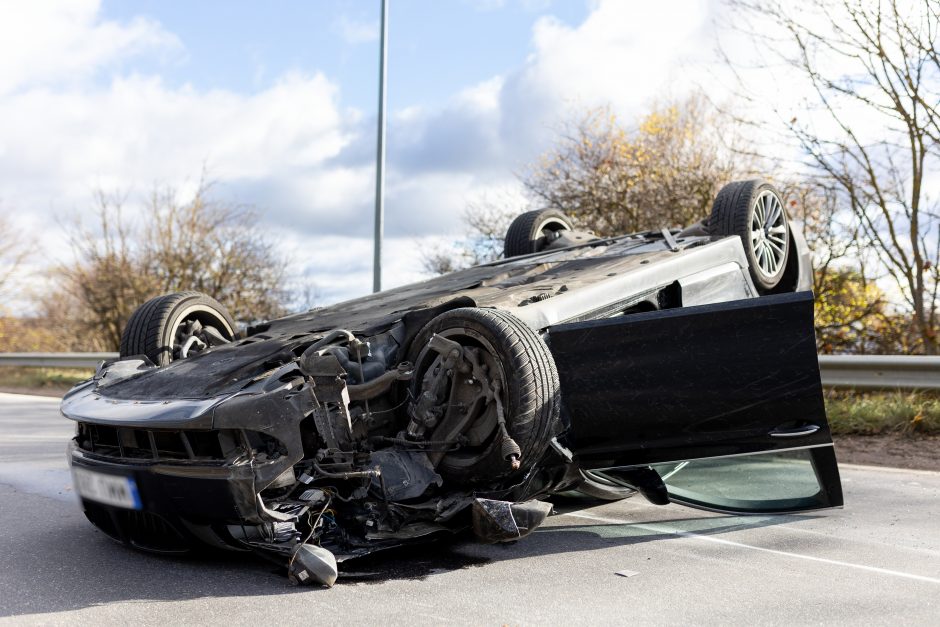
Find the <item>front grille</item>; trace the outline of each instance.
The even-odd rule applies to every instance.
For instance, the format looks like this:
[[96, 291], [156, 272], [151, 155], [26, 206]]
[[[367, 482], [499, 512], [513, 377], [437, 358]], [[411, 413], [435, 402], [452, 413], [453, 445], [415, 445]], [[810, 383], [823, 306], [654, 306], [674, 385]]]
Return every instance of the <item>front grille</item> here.
[[99, 455], [127, 459], [162, 461], [184, 460], [210, 462], [223, 462], [246, 451], [239, 430], [165, 430], [107, 426], [80, 422], [76, 439], [80, 449]]
[[255, 456], [264, 453], [261, 459], [274, 460], [286, 453], [286, 447], [277, 439], [265, 433], [247, 430], [229, 429], [196, 430], [144, 429], [122, 426], [111, 426], [80, 422], [75, 440], [81, 450], [101, 456], [131, 460], [171, 462], [176, 461], [189, 461], [212, 464], [221, 464], [245, 455], [250, 451]]

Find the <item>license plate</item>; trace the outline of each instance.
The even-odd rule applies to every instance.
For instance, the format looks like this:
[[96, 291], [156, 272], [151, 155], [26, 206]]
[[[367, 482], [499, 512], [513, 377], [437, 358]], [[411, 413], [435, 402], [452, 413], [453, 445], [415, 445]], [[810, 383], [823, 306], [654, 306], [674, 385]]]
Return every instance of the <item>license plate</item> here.
[[73, 474], [76, 491], [84, 498], [105, 504], [138, 510], [143, 508], [136, 484], [133, 478], [94, 472], [83, 468], [73, 467]]

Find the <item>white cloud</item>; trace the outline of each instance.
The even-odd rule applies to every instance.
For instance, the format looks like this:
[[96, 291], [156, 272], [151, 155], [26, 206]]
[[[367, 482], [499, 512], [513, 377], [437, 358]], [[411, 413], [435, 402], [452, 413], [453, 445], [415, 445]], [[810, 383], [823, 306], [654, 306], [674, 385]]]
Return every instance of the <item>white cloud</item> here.
[[126, 192], [129, 211], [140, 210], [153, 185], [170, 185], [184, 193], [195, 186], [204, 166], [218, 185], [218, 195], [268, 208], [265, 217], [269, 224], [288, 224], [314, 235], [348, 230], [348, 214], [360, 212], [372, 196], [371, 166], [346, 167], [329, 163], [352, 139], [360, 114], [341, 107], [336, 86], [322, 74], [287, 73], [263, 90], [251, 94], [168, 85], [159, 77], [117, 71], [107, 82], [96, 71], [116, 67], [128, 55], [137, 52], [155, 54], [178, 49], [178, 41], [155, 22], [137, 19], [122, 23], [99, 20], [95, 3], [79, 3], [41, 12], [29, 4], [0, 23], [7, 36], [23, 29], [36, 39], [0, 36], [0, 121], [0, 209], [25, 231], [37, 234], [45, 262], [68, 259], [70, 252], [55, 224], [57, 217], [89, 215], [95, 190]]
[[[166, 84], [160, 77], [121, 72], [121, 61], [131, 54], [186, 54], [176, 37], [151, 20], [101, 21], [96, 3], [85, 1], [61, 11], [49, 9], [15, 17], [18, 28], [34, 32], [38, 44], [0, 38], [0, 136], [0, 207], [14, 209], [20, 222], [48, 231], [49, 215], [88, 208], [95, 188], [127, 190], [133, 201], [144, 197], [154, 182], [186, 189], [206, 164], [220, 194], [267, 210], [263, 227], [283, 239], [285, 249], [296, 250], [297, 269], [308, 273], [330, 300], [361, 295], [370, 289], [374, 122], [344, 108], [336, 85], [324, 74], [289, 73], [262, 90], [249, 94]], [[664, 86], [681, 82], [674, 68], [681, 58], [698, 50], [707, 9], [701, 2], [684, 9], [610, 1], [600, 2], [581, 26], [571, 27], [549, 18], [540, 18], [533, 30], [532, 51], [527, 59], [507, 60], [507, 73], [461, 90], [440, 108], [415, 107], [392, 114], [388, 147], [386, 285], [396, 285], [420, 277], [420, 249], [424, 242], [451, 240], [461, 229], [460, 216], [467, 204], [490, 196], [508, 197], [521, 204], [521, 190], [511, 173], [536, 157], [552, 137], [552, 129], [575, 107], [611, 103], [620, 113], [633, 114]], [[350, 42], [374, 36], [375, 25], [346, 20], [337, 23]], [[102, 82], [100, 70], [111, 69], [115, 78]], [[0, 29], [15, 30], [6, 19]]]
[[434, 110], [416, 107], [395, 114], [389, 127], [390, 167], [404, 169], [410, 174], [426, 172], [472, 174], [482, 181], [504, 179], [537, 157], [549, 145], [562, 122], [586, 108], [607, 104], [628, 120], [641, 112], [650, 100], [666, 91], [677, 95], [694, 88], [694, 77], [679, 69], [685, 62], [700, 61], [709, 36], [708, 5], [703, 1], [686, 4], [683, 11], [653, 3], [642, 5], [609, 0], [598, 3], [584, 22], [573, 28], [551, 17], [541, 17], [533, 27], [531, 53], [501, 75], [462, 89], [443, 106]]
[[100, 0], [72, 0], [60, 2], [23, 2], [7, 5], [0, 23], [0, 49], [3, 55], [0, 65], [0, 95], [19, 89], [53, 83], [72, 83], [86, 79], [104, 67], [116, 65], [129, 57], [144, 53], [179, 54], [182, 48], [178, 39], [151, 19], [138, 18], [124, 24], [98, 19]]
[[[269, 235], [277, 238], [283, 251], [293, 262], [305, 283], [316, 287], [318, 305], [324, 305], [371, 293], [373, 277], [372, 272], [373, 244], [371, 238], [337, 235], [313, 237], [289, 228], [272, 228]], [[383, 241], [383, 288], [387, 289], [429, 278], [420, 263], [421, 251], [433, 249], [439, 244], [452, 242], [454, 238], [431, 235], [417, 237], [413, 236], [388, 236]]]
[[354, 44], [368, 43], [379, 39], [379, 22], [375, 20], [365, 21], [357, 20], [344, 15], [334, 22], [334, 28], [347, 43]]
[[[515, 68], [456, 93], [444, 106], [436, 109], [413, 107], [394, 115], [389, 126], [389, 221], [397, 210], [415, 218], [402, 222], [424, 234], [452, 232], [460, 228], [460, 216], [466, 205], [498, 190], [520, 198], [522, 189], [513, 176], [550, 144], [561, 122], [585, 107], [609, 104], [628, 119], [638, 113], [667, 86], [674, 92], [691, 89], [694, 81], [676, 71], [680, 61], [702, 48], [708, 25], [706, 3], [693, 3], [679, 17], [671, 7], [639, 6], [610, 0], [599, 3], [583, 24], [572, 28], [553, 18], [540, 18], [533, 29], [532, 53]], [[663, 24], [668, 24], [670, 37], [662, 37]], [[359, 156], [370, 157], [365, 146]]]
[[[225, 91], [200, 91], [188, 85], [178, 89], [167, 87], [159, 78], [134, 76], [118, 79], [106, 88], [54, 90], [42, 88], [24, 90], [0, 100], [0, 120], [18, 120], [18, 125], [6, 124], [0, 133], [0, 175], [12, 184], [3, 185], [6, 206], [42, 208], [49, 203], [66, 208], [82, 205], [96, 188], [133, 190], [137, 185], [151, 186], [154, 182], [174, 185], [198, 175], [204, 164], [219, 181], [267, 181], [316, 171], [322, 178], [325, 161], [338, 153], [351, 137], [345, 128], [356, 119], [339, 110], [335, 87], [322, 75], [305, 76], [292, 73], [265, 90], [248, 96]], [[336, 210], [335, 204], [323, 209]]]
[[635, 116], [652, 98], [666, 90], [680, 93], [692, 87], [690, 79], [681, 72], [680, 66], [703, 49], [708, 22], [708, 5], [703, 1], [685, 3], [681, 12], [669, 3], [632, 3], [606, 0], [599, 3], [583, 23], [575, 27], [568, 26], [551, 17], [539, 18], [533, 30], [533, 51], [521, 68], [508, 76], [501, 96], [503, 112], [501, 133], [512, 146], [524, 148], [514, 151], [517, 159], [532, 158], [523, 151], [535, 147], [543, 148], [553, 137], [552, 131], [562, 119], [585, 108], [608, 104], [617, 112], [628, 118]]

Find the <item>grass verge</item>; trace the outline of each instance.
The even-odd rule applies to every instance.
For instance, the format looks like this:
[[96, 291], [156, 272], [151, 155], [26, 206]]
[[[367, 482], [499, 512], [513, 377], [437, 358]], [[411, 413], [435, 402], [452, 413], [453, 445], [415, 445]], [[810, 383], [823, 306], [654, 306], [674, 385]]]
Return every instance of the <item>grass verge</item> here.
[[5, 367], [0, 367], [0, 388], [48, 391], [66, 391], [77, 383], [91, 377], [94, 373], [94, 369], [74, 368]]
[[826, 407], [832, 432], [837, 435], [926, 434], [940, 434], [940, 394], [932, 392], [850, 392], [830, 390], [826, 392]]

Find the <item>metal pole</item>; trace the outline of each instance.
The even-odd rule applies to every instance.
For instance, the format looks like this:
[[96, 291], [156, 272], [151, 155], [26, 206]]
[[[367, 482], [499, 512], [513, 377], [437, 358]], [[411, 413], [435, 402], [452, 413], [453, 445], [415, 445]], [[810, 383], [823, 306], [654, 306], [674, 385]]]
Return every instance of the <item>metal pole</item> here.
[[385, 120], [387, 63], [387, 12], [388, 0], [381, 0], [379, 93], [377, 135], [377, 151], [375, 197], [374, 243], [373, 278], [373, 292], [381, 292], [381, 255], [384, 221], [384, 181], [386, 118]]

